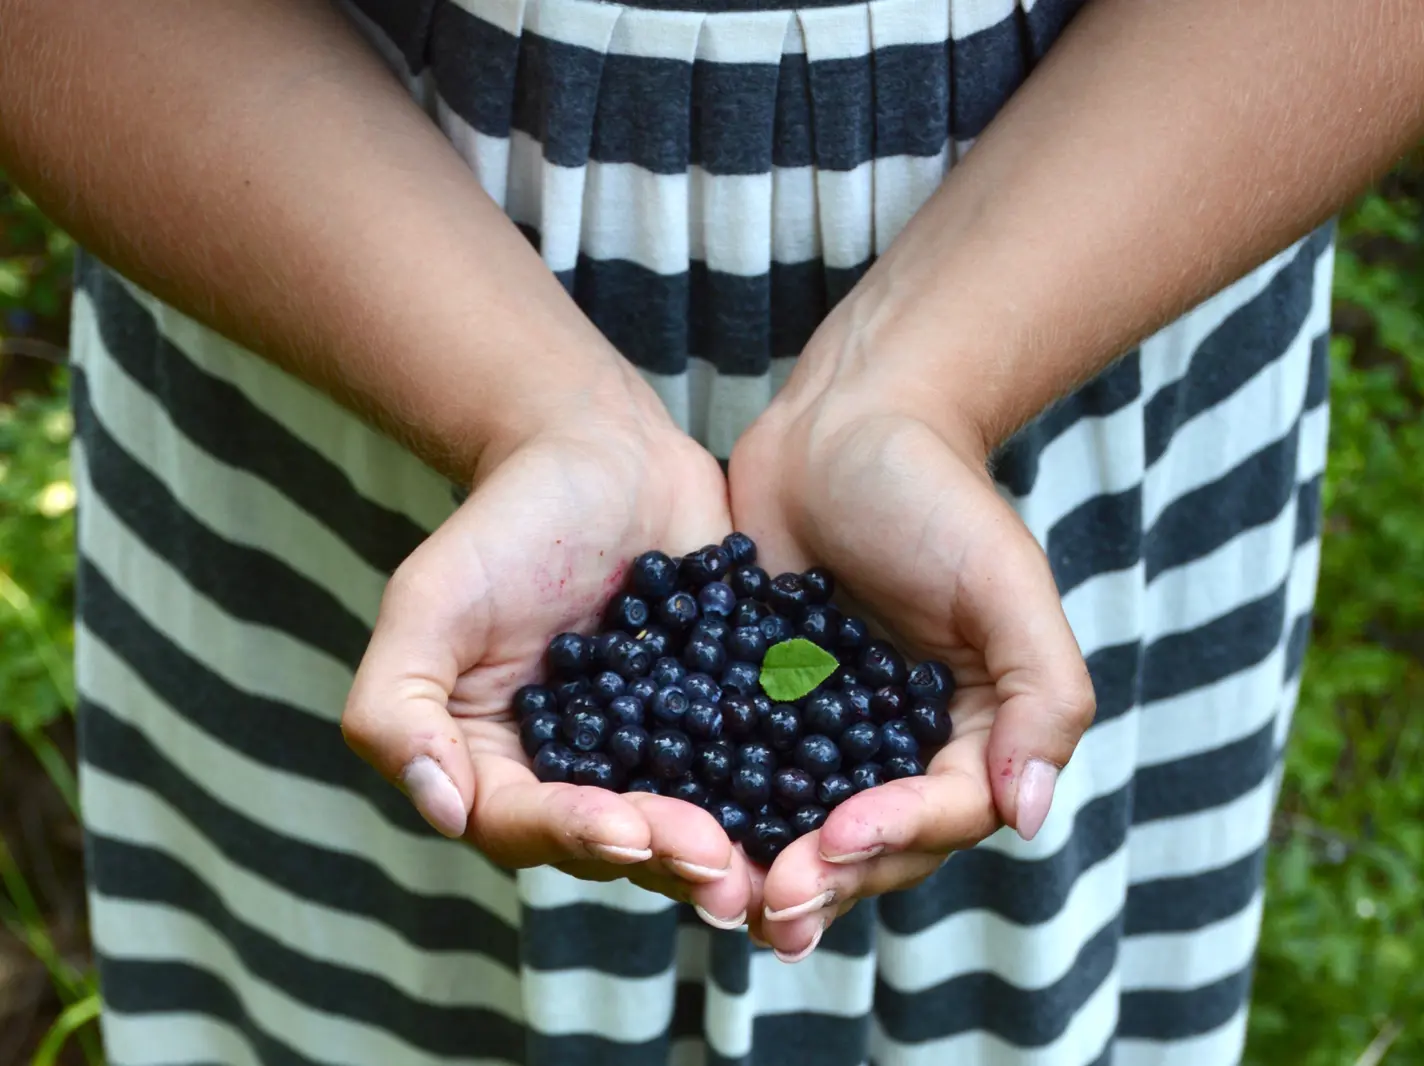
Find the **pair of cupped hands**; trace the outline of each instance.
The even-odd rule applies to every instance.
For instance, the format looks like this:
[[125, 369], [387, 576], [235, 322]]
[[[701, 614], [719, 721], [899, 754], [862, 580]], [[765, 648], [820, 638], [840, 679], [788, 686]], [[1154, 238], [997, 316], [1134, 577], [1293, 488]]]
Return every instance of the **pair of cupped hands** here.
[[[430, 824], [511, 869], [548, 865], [594, 882], [624, 879], [694, 906], [709, 926], [747, 930], [788, 962], [807, 957], [828, 925], [858, 900], [918, 884], [954, 851], [972, 846], [1006, 824], [1031, 839], [1045, 821], [1057, 777], [1094, 713], [1093, 691], [1043, 552], [987, 474], [985, 438], [971, 426], [925, 415], [909, 390], [878, 382], [860, 360], [807, 352], [775, 399], [737, 441], [726, 478], [716, 460], [675, 425], [656, 396], [616, 355], [608, 360], [608, 385], [544, 404], [532, 429], [484, 450], [469, 498], [393, 574], [347, 704], [342, 730], [354, 750], [406, 792]], [[676, 555], [719, 540], [734, 527], [754, 537], [768, 573], [825, 565], [836, 575], [839, 599], [914, 659], [935, 657], [951, 665], [959, 687], [950, 707], [955, 735], [918, 778], [891, 782], [845, 800], [818, 830], [789, 845], [767, 871], [753, 865], [704, 809], [670, 797], [537, 782], [521, 749], [509, 701], [517, 687], [541, 677], [545, 644], [558, 631], [592, 632], [633, 557], [653, 547]]]

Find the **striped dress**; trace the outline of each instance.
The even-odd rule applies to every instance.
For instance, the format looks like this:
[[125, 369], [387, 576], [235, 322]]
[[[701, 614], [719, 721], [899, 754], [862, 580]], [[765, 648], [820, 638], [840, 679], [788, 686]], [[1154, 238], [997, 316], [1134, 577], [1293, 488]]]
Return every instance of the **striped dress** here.
[[[711, 931], [681, 907], [626, 884], [585, 884], [546, 868], [512, 873], [431, 832], [406, 802], [344, 747], [337, 722], [389, 572], [453, 510], [451, 485], [324, 397], [86, 258], [80, 266], [73, 330], [80, 569], [78, 655], [83, 788], [93, 933], [105, 996], [104, 1035], [112, 1064], [653, 1066], [1226, 1066], [1239, 1061], [1262, 898], [1263, 855], [1309, 622], [1317, 565], [1332, 234], [1327, 228], [1292, 246], [1163, 330], [1018, 435], [998, 458], [997, 481], [1046, 549], [1098, 692], [1099, 716], [1061, 779], [1049, 821], [1031, 844], [1005, 831], [958, 855], [918, 889], [865, 903], [836, 923], [807, 962], [786, 966], [738, 932]], [[782, 8], [741, 0], [355, 0], [347, 12], [602, 331], [644, 372], [677, 419], [720, 458], [770, 398], [812, 330], [955, 164], [1080, 7], [1081, 0], [876, 0]]]

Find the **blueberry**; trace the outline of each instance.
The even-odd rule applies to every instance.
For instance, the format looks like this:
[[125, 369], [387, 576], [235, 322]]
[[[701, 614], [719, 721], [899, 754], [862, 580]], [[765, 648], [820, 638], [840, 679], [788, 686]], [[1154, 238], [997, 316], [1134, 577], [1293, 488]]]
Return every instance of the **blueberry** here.
[[835, 807], [855, 793], [855, 788], [851, 779], [838, 773], [825, 777], [819, 784], [817, 788], [817, 800], [828, 809]]
[[599, 699], [590, 693], [574, 697], [568, 703], [562, 713], [565, 718], [578, 714], [597, 713], [602, 712], [603, 704]]
[[924, 767], [915, 756], [896, 756], [886, 760], [883, 769], [885, 779], [889, 781], [912, 777], [921, 776], [925, 773]]
[[558, 711], [558, 702], [555, 693], [543, 685], [531, 684], [520, 687], [515, 693], [512, 702], [513, 709], [519, 718], [524, 718], [536, 713], [552, 713]]
[[679, 778], [688, 773], [691, 767], [693, 758], [693, 746], [687, 736], [679, 730], [664, 729], [653, 733], [650, 738], [647, 764], [653, 775], [666, 780]]
[[679, 726], [692, 700], [684, 690], [675, 686], [668, 686], [659, 690], [647, 707], [654, 722], [663, 726]]
[[788, 752], [795, 748], [801, 734], [801, 723], [799, 713], [794, 706], [786, 704], [773, 705], [766, 723], [766, 737], [771, 747], [777, 751]]
[[720, 702], [726, 735], [739, 739], [748, 738], [755, 730], [757, 721], [755, 708], [750, 698], [734, 693], [725, 694]]
[[765, 600], [770, 584], [770, 579], [766, 571], [754, 565], [739, 566], [732, 572], [728, 581], [736, 594], [740, 598], [760, 601]]
[[813, 604], [827, 604], [833, 596], [835, 589], [835, 583], [832, 573], [824, 567], [815, 567], [804, 572], [801, 576], [804, 585]]
[[648, 551], [634, 559], [631, 569], [632, 586], [639, 595], [649, 600], [657, 600], [665, 598], [675, 590], [678, 572], [677, 566], [670, 557], [660, 551]]
[[680, 566], [680, 580], [694, 589], [699, 589], [711, 582], [721, 580], [731, 568], [731, 560], [726, 550], [719, 545], [708, 545], [684, 557]]
[[850, 775], [850, 780], [856, 793], [879, 785], [884, 782], [882, 766], [876, 762], [866, 762], [852, 768]]
[[621, 630], [631, 635], [636, 635], [645, 627], [651, 617], [648, 604], [644, 599], [624, 593], [617, 596], [613, 599], [605, 613], [605, 625]]
[[840, 613], [834, 607], [823, 604], [811, 604], [806, 607], [797, 626], [798, 635], [828, 650], [834, 649], [840, 621]]
[[624, 695], [636, 698], [642, 705], [651, 700], [661, 686], [657, 681], [650, 677], [638, 677], [626, 685]]
[[621, 675], [612, 671], [604, 671], [594, 676], [592, 683], [592, 695], [605, 702], [623, 694], [626, 688], [627, 683]]
[[767, 601], [774, 610], [792, 620], [799, 619], [800, 613], [810, 602], [809, 594], [800, 575], [795, 573], [783, 573], [772, 579], [768, 587]]
[[700, 637], [689, 640], [683, 652], [683, 662], [690, 670], [709, 675], [720, 674], [727, 661], [726, 651], [721, 644], [711, 638]]
[[655, 660], [667, 654], [671, 643], [671, 636], [663, 626], [649, 623], [637, 636], [642, 646], [650, 655]]
[[575, 752], [592, 752], [602, 747], [610, 731], [609, 719], [600, 711], [579, 711], [564, 716], [561, 723], [561, 733], [568, 744]]
[[552, 741], [540, 747], [533, 760], [534, 773], [539, 781], [548, 783], [569, 781], [575, 760], [575, 754], [562, 744]]
[[916, 757], [919, 753], [919, 746], [905, 720], [895, 720], [885, 724], [882, 729], [882, 743], [881, 754], [884, 761], [895, 757]]
[[650, 676], [659, 688], [680, 684], [688, 672], [680, 660], [671, 657], [665, 656], [657, 659], [651, 669]]
[[803, 737], [798, 743], [794, 753], [795, 765], [799, 767], [818, 780], [822, 779], [838, 771], [841, 764], [841, 752], [832, 739], [823, 735], [814, 734]]
[[687, 591], [677, 591], [658, 603], [656, 613], [658, 620], [672, 632], [683, 632], [690, 628], [697, 619], [698, 611], [696, 600]]
[[829, 689], [819, 689], [807, 699], [802, 717], [804, 726], [809, 732], [821, 734], [834, 740], [840, 736], [852, 719], [852, 708], [842, 693]]
[[643, 728], [637, 725], [622, 725], [612, 731], [607, 742], [607, 752], [617, 762], [629, 770], [636, 768], [646, 760], [649, 748], [649, 736]]
[[694, 700], [683, 717], [682, 728], [693, 740], [714, 740], [721, 736], [723, 728], [723, 720], [721, 710], [717, 705], [701, 700]]
[[712, 804], [710, 808], [711, 812], [730, 840], [736, 843], [744, 839], [751, 825], [751, 820], [746, 810], [738, 804], [729, 800], [722, 800]]
[[734, 629], [744, 627], [756, 627], [761, 619], [770, 613], [768, 608], [760, 602], [750, 599], [743, 599], [738, 602], [728, 620]]
[[842, 692], [852, 709], [852, 721], [867, 721], [873, 719], [872, 708], [872, 692], [857, 681], [852, 680], [845, 683], [842, 687]]
[[861, 680], [871, 688], [876, 689], [886, 686], [895, 686], [902, 687], [907, 679], [908, 673], [904, 659], [892, 645], [883, 640], [871, 640], [862, 649], [859, 664], [859, 673]]
[[649, 651], [636, 641], [627, 641], [611, 651], [609, 664], [614, 671], [629, 680], [646, 675], [651, 668], [653, 658]]
[[757, 549], [753, 539], [744, 533], [735, 531], [725, 536], [721, 544], [732, 565], [737, 567], [750, 565], [755, 562], [757, 555]]
[[816, 783], [809, 773], [794, 767], [782, 767], [774, 773], [771, 789], [773, 800], [777, 805], [788, 811], [793, 811], [801, 806], [814, 801], [816, 790]]
[[612, 726], [616, 727], [625, 725], [640, 726], [645, 722], [645, 707], [643, 701], [632, 695], [626, 693], [611, 699], [604, 710]]
[[644, 776], [631, 779], [624, 790], [629, 793], [638, 792], [657, 794], [662, 794], [662, 784], [654, 778]]
[[836, 643], [837, 649], [844, 653], [858, 653], [869, 640], [868, 628], [862, 620], [856, 617], [846, 616], [841, 619]]
[[575, 784], [612, 789], [616, 788], [621, 775], [610, 757], [605, 754], [595, 752], [577, 755], [571, 770], [571, 779]]
[[734, 629], [726, 642], [727, 653], [734, 659], [760, 665], [765, 656], [767, 645], [766, 639], [759, 627], [753, 625]]
[[909, 674], [905, 686], [908, 695], [915, 699], [930, 702], [942, 707], [946, 705], [954, 693], [956, 685], [953, 675], [946, 665], [936, 660], [927, 660], [918, 664]]
[[776, 753], [768, 746], [759, 742], [748, 742], [739, 747], [736, 754], [738, 766], [747, 766], [758, 767], [770, 775], [775, 770], [777, 762]]
[[797, 809], [791, 819], [792, 831], [798, 838], [818, 829], [824, 824], [828, 815], [826, 808], [813, 804], [807, 804]]
[[558, 635], [549, 643], [547, 651], [548, 664], [551, 672], [560, 679], [571, 680], [587, 675], [592, 666], [592, 645], [588, 638], [576, 633], [566, 632]]
[[792, 829], [784, 819], [774, 816], [759, 816], [753, 823], [743, 842], [743, 847], [748, 857], [758, 865], [769, 866], [786, 846], [796, 837]]
[[729, 692], [746, 696], [752, 695], [757, 691], [760, 681], [760, 667], [748, 662], [730, 662], [723, 671], [721, 683], [724, 693]]
[[614, 648], [630, 639], [628, 634], [615, 630], [600, 633], [591, 638], [593, 662], [593, 668], [597, 670], [604, 670], [609, 669], [609, 656]]
[[851, 764], [863, 763], [874, 759], [880, 750], [882, 741], [880, 728], [870, 721], [860, 721], [849, 726], [841, 736], [839, 742], [841, 750], [847, 762]]
[[742, 764], [733, 773], [729, 787], [731, 798], [748, 807], [758, 807], [770, 801], [771, 792], [771, 774], [761, 766]]
[[777, 614], [770, 614], [760, 620], [758, 624], [764, 636], [769, 647], [793, 638], [795, 634], [795, 629], [792, 623], [786, 618]]
[[703, 586], [698, 594], [698, 603], [703, 617], [729, 618], [736, 605], [737, 596], [729, 585], [721, 581], [713, 581]]
[[693, 627], [688, 637], [689, 641], [702, 637], [707, 638], [719, 643], [725, 642], [731, 634], [732, 628], [725, 618], [717, 617], [702, 617]]
[[921, 746], [935, 748], [942, 746], [950, 739], [952, 728], [948, 713], [944, 706], [936, 701], [918, 699], [913, 702], [905, 720], [912, 734]]
[[699, 747], [694, 758], [694, 772], [710, 789], [720, 789], [730, 781], [734, 766], [734, 757], [728, 753], [727, 749], [717, 744], [710, 744]]
[[705, 700], [712, 703], [719, 703], [722, 696], [722, 689], [711, 677], [704, 673], [698, 672], [688, 674], [682, 681], [681, 686], [692, 698]]
[[556, 739], [559, 735], [561, 720], [558, 715], [548, 712], [540, 712], [524, 718], [519, 727], [521, 745], [526, 754], [532, 759], [545, 744]]
[[905, 711], [908, 707], [908, 702], [902, 690], [892, 685], [875, 690], [870, 702], [870, 708], [873, 719], [882, 724], [902, 718]]
[[560, 711], [565, 709], [572, 699], [578, 696], [591, 694], [592, 688], [590, 680], [586, 677], [582, 677], [575, 680], [561, 683], [553, 688]]
[[768, 720], [774, 705], [770, 698], [765, 693], [757, 692], [752, 695], [751, 699], [755, 710], [758, 727], [764, 727]]
[[674, 781], [668, 789], [666, 794], [674, 798], [705, 807], [710, 802], [710, 793], [704, 785], [691, 775], [687, 775]]

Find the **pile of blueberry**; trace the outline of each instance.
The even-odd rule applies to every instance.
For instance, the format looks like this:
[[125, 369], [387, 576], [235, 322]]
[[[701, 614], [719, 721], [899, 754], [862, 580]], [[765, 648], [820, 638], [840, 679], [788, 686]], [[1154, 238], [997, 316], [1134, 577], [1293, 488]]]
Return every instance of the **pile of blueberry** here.
[[[832, 607], [833, 577], [822, 568], [771, 577], [756, 564], [756, 544], [744, 534], [732, 533], [719, 545], [709, 545], [679, 559], [651, 550], [633, 560], [628, 588], [610, 603], [598, 635], [558, 634], [547, 647], [549, 681], [520, 688], [513, 699], [522, 743], [540, 780], [664, 794], [704, 806], [753, 861], [767, 866], [790, 841], [821, 826], [831, 808], [858, 792], [891, 780], [924, 774], [924, 762], [951, 737], [947, 707], [955, 681], [945, 664], [925, 660], [911, 669], [891, 643], [870, 638], [864, 622]], [[801, 639], [832, 655], [835, 669], [810, 691], [787, 702], [774, 702], [763, 686], [762, 668], [769, 649]]]

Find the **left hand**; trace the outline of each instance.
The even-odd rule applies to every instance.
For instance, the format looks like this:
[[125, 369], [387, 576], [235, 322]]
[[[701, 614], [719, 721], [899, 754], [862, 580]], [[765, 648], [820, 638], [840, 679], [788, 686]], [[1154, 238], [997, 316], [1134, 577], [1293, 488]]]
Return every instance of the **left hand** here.
[[863, 360], [828, 353], [813, 342], [780, 395], [739, 441], [730, 464], [733, 524], [756, 539], [768, 573], [825, 565], [836, 575], [841, 604], [868, 619], [914, 659], [937, 658], [951, 666], [959, 686], [950, 707], [954, 739], [928, 764], [926, 777], [891, 782], [853, 797], [833, 811], [821, 829], [789, 845], [765, 875], [763, 914], [752, 918], [751, 931], [789, 960], [808, 955], [828, 923], [859, 899], [912, 886], [929, 876], [951, 852], [976, 844], [1006, 823], [1030, 839], [1045, 821], [1056, 778], [1095, 713], [1092, 683], [1063, 611], [1047, 558], [1027, 528], [996, 491], [986, 469], [983, 436], [950, 416], [932, 427], [912, 396], [865, 369]]

